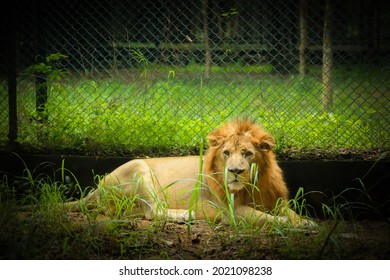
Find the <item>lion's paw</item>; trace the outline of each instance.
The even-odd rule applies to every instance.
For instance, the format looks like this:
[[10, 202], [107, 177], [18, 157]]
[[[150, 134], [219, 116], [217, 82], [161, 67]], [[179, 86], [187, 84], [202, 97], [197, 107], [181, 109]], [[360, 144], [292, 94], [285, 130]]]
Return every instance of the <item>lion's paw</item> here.
[[302, 218], [297, 221], [293, 223], [293, 227], [296, 229], [303, 230], [314, 230], [319, 227], [318, 226], [314, 221], [307, 219]]
[[193, 210], [189, 211], [191, 210], [187, 210], [181, 214], [181, 217], [183, 221], [190, 221], [195, 220], [195, 212]]
[[313, 221], [308, 219], [297, 217], [296, 217], [292, 219], [285, 216], [281, 216], [276, 218], [276, 220], [280, 223], [286, 225], [288, 228], [296, 230], [313, 230], [317, 228], [319, 226]]
[[314, 221], [306, 219], [303, 219], [301, 222], [302, 226], [306, 228], [317, 228], [318, 226]]
[[168, 213], [168, 219], [177, 222], [185, 222], [195, 220], [195, 212], [191, 210], [171, 209], [170, 209]]

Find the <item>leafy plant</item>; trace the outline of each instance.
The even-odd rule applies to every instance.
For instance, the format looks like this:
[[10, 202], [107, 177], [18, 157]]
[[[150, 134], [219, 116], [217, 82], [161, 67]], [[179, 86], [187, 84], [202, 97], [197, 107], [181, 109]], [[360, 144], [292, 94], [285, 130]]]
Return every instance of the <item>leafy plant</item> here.
[[46, 74], [51, 78], [53, 78], [50, 80], [60, 80], [64, 72], [60, 64], [60, 61], [68, 58], [68, 56], [60, 53], [49, 54], [44, 60], [45, 61], [29, 66], [23, 71], [27, 74], [34, 74], [39, 73]]

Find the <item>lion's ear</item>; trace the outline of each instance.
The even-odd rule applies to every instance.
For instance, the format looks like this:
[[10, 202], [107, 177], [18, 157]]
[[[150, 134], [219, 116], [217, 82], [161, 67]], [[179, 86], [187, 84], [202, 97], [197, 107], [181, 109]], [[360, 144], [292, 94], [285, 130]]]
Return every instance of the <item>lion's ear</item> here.
[[276, 143], [274, 138], [270, 136], [268, 136], [261, 139], [260, 142], [259, 146], [260, 150], [265, 151], [270, 151], [274, 148]]
[[209, 133], [208, 138], [209, 145], [212, 147], [218, 146], [222, 144], [224, 140], [224, 137], [218, 134], [214, 131]]

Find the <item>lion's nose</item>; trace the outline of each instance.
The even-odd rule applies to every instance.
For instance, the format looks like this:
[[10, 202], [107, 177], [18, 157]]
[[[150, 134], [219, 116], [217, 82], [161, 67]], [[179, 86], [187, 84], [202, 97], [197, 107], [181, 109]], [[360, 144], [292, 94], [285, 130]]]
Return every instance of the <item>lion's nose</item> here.
[[236, 168], [229, 168], [228, 171], [237, 175], [243, 173], [244, 171], [244, 169]]

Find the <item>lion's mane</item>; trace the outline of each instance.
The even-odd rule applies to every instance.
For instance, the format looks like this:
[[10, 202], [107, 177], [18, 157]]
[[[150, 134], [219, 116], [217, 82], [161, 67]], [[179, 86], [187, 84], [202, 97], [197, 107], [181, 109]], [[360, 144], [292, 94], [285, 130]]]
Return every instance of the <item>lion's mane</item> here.
[[228, 123], [220, 127], [209, 133], [208, 138], [210, 146], [206, 154], [204, 162], [205, 173], [208, 174], [207, 185], [224, 201], [226, 197], [223, 178], [224, 167], [222, 163], [221, 152], [224, 143], [228, 141], [249, 141], [243, 139], [249, 139], [256, 148], [255, 161], [257, 168], [257, 181], [254, 185], [248, 184], [248, 187], [235, 192], [234, 196], [235, 200], [235, 204], [240, 204], [253, 205], [256, 209], [263, 210], [273, 210], [279, 198], [286, 201], [288, 198], [288, 190], [283, 178], [282, 172], [276, 161], [275, 156], [272, 150], [275, 144], [273, 137], [260, 126], [248, 119], [236, 120]]

